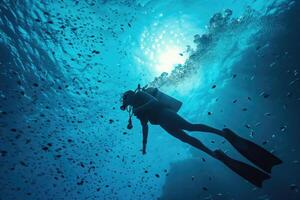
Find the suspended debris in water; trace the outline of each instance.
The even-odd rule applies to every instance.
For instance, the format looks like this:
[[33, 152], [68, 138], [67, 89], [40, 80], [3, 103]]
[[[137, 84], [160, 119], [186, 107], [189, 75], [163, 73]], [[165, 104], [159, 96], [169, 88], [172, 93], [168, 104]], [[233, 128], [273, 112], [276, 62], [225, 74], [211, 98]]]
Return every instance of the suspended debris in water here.
[[271, 113], [268, 113], [268, 112], [263, 115], [265, 116], [271, 116]]
[[298, 192], [299, 191], [299, 187], [295, 184], [290, 184], [290, 186], [289, 186], [292, 191]]
[[7, 153], [7, 151], [3, 150], [1, 150], [0, 153], [1, 157], [5, 157]]
[[264, 92], [260, 93], [260, 97], [261, 96], [265, 98], [268, 98], [270, 95]]
[[252, 127], [248, 124], [245, 124], [245, 126], [248, 130], [249, 129]]
[[300, 78], [298, 78], [294, 80], [289, 83], [290, 86], [294, 84], [299, 81], [300, 81]]
[[250, 132], [250, 137], [253, 138], [255, 134], [255, 133], [252, 129]]
[[291, 163], [295, 164], [299, 164], [300, 162], [299, 160], [295, 160]]
[[261, 122], [257, 122], [255, 125], [255, 127], [257, 127], [261, 125], [262, 123]]
[[280, 129], [281, 132], [285, 132], [287, 128], [287, 126], [285, 125], [283, 126], [281, 126]]

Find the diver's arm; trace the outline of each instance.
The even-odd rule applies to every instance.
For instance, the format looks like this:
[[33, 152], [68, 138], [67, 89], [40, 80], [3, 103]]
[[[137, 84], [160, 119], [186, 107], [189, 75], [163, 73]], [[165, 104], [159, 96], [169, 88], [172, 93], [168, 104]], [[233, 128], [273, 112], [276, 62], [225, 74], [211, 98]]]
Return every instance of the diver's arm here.
[[142, 150], [143, 154], [146, 154], [146, 149], [148, 134], [148, 126], [147, 121], [141, 121], [142, 126], [143, 138], [143, 142], [142, 140], [143, 145], [143, 149]]

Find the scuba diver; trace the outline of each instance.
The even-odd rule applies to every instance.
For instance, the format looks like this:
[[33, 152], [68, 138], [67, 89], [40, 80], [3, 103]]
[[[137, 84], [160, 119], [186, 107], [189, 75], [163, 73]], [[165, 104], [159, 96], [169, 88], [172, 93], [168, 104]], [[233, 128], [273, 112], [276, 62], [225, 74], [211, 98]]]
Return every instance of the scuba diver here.
[[[172, 136], [198, 149], [203, 151], [214, 158], [220, 161], [232, 170], [256, 186], [261, 187], [264, 180], [269, 179], [272, 167], [283, 162], [277, 157], [258, 145], [239, 136], [229, 129], [227, 128], [221, 130], [202, 124], [193, 124], [187, 121], [179, 115], [177, 113], [183, 103], [167, 95], [155, 88], [146, 86], [142, 88], [138, 84], [138, 88], [134, 91], [130, 90], [125, 92], [122, 96], [122, 103], [121, 110], [127, 110], [129, 114], [129, 123], [127, 127], [128, 129], [132, 128], [131, 118], [133, 114], [140, 120], [142, 126], [143, 140], [142, 145], [143, 143], [142, 153], [146, 155], [146, 149], [148, 133], [148, 122], [154, 125], [159, 125]], [[219, 149], [214, 151], [208, 148], [199, 140], [187, 134], [184, 130], [189, 131], [209, 132], [210, 133], [216, 134], [226, 139], [236, 150], [262, 170], [256, 168], [243, 162], [231, 158]]]

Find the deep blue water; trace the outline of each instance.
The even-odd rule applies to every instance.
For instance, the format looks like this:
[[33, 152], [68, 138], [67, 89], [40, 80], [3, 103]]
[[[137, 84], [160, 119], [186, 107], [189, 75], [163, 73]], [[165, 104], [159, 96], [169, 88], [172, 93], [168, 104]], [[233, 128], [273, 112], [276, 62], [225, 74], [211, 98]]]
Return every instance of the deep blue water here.
[[[22, 0], [0, 0], [0, 199], [141, 199], [192, 200], [197, 199], [293, 200], [300, 199], [299, 189], [300, 181], [300, 138], [299, 134], [300, 92], [300, 2], [291, 0], [222, 0], [168, 0], [164, 1], [152, 0], [72, 0], [44, 1]], [[220, 162], [170, 136], [157, 126], [150, 127], [146, 156], [141, 154], [142, 137], [140, 123], [133, 118], [134, 129], [126, 130], [128, 115], [119, 109], [121, 93], [129, 89], [135, 89], [139, 83], [143, 85], [149, 84], [181, 100], [183, 105], [179, 113], [191, 122], [203, 123], [219, 128], [230, 127], [240, 135], [261, 145], [281, 158], [284, 162], [272, 170], [272, 178], [264, 183], [263, 188], [257, 188], [228, 169]], [[222, 149], [232, 157], [248, 162], [225, 141], [214, 135], [195, 132], [191, 134], [213, 149]]]

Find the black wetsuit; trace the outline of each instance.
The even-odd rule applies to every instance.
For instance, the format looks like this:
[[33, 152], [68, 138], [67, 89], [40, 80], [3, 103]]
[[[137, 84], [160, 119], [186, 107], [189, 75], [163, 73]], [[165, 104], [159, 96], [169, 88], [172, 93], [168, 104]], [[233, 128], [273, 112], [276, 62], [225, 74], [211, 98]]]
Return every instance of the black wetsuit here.
[[[187, 134], [184, 130], [191, 131], [197, 131], [214, 133], [225, 138], [243, 155], [249, 160], [265, 171], [270, 173], [273, 166], [280, 164], [282, 161], [277, 157], [258, 145], [237, 135], [229, 129], [219, 130], [203, 124], [193, 124], [187, 121], [179, 115], [173, 110], [168, 108], [168, 106], [161, 104], [154, 96], [142, 91], [135, 93], [133, 107], [135, 109], [146, 104], [151, 101], [151, 105], [147, 108], [142, 109], [135, 114], [142, 124], [143, 128], [143, 135], [145, 128], [149, 120], [151, 124], [159, 125], [170, 134], [183, 142], [187, 143], [196, 148], [205, 152], [221, 161], [231, 169], [258, 187], [262, 187], [262, 182], [270, 177], [268, 174], [254, 167], [243, 162], [232, 159], [220, 150], [214, 151], [208, 148], [200, 141], [196, 138]], [[146, 143], [147, 139], [142, 141]]]
[[167, 107], [161, 104], [156, 98], [151, 95], [147, 93], [142, 91], [139, 91], [135, 94], [134, 99], [133, 108], [137, 108], [144, 105], [145, 104], [152, 100], [153, 101], [152, 103], [151, 110], [149, 109], [141, 111], [135, 114], [136, 117], [142, 121], [148, 121], [152, 124], [158, 124], [161, 111], [168, 108]]

